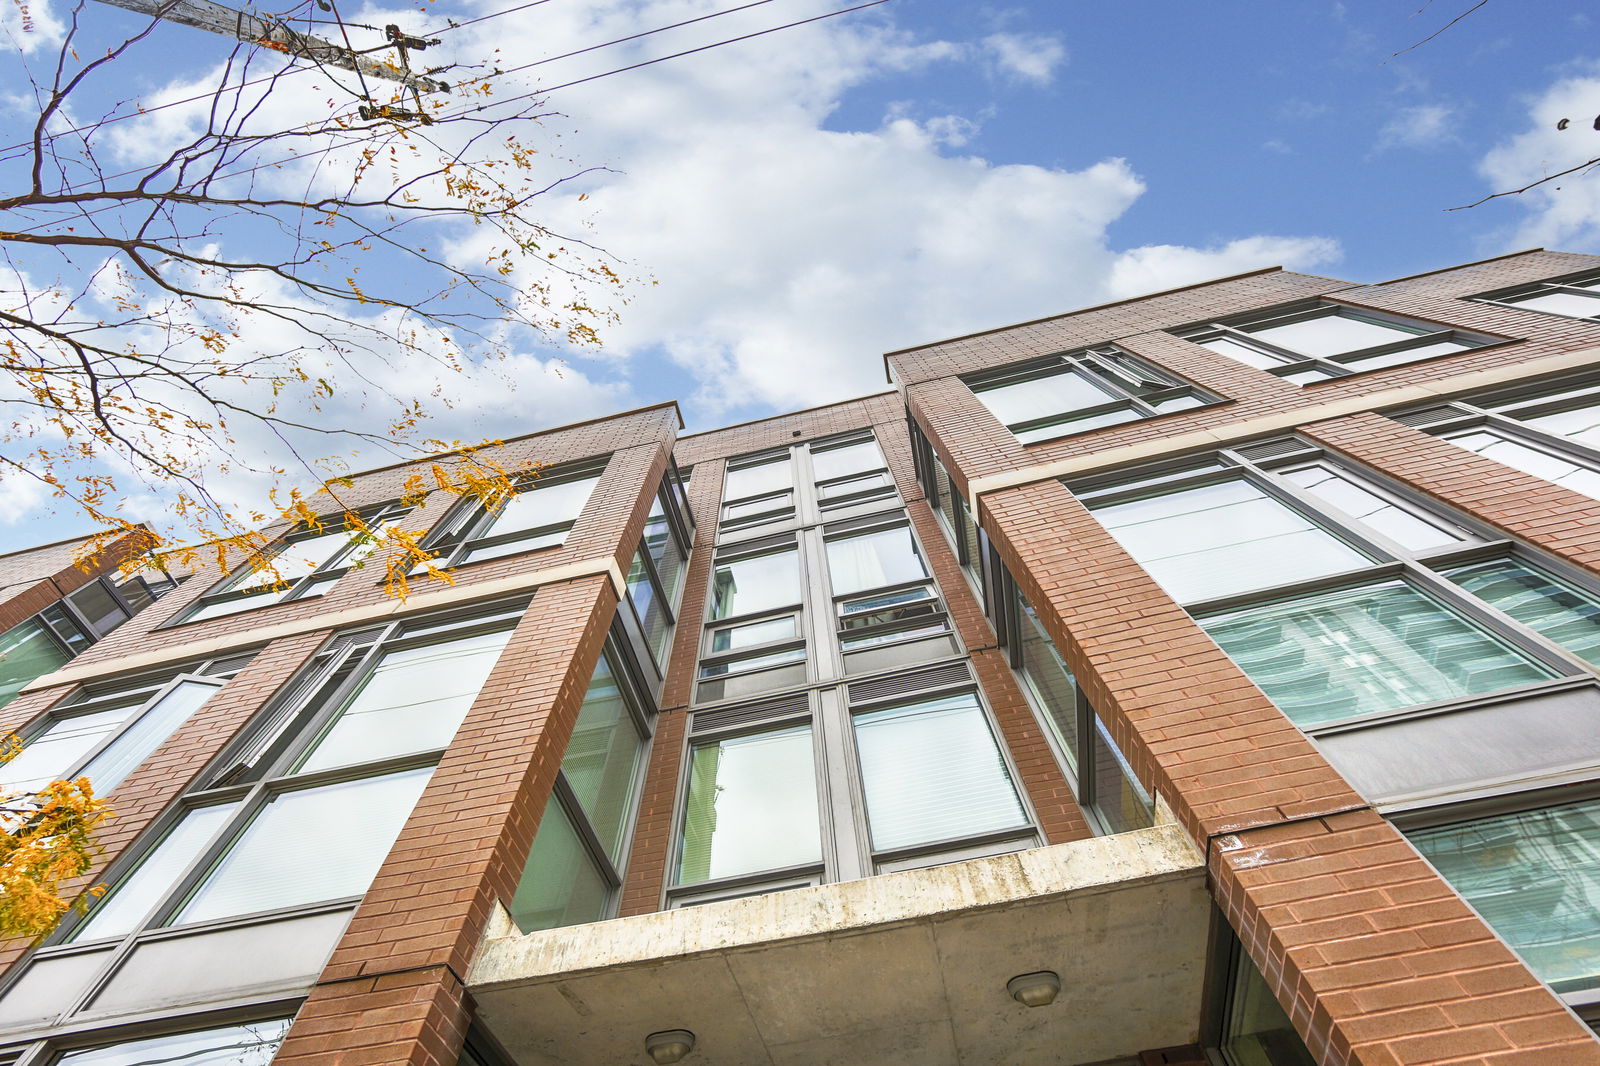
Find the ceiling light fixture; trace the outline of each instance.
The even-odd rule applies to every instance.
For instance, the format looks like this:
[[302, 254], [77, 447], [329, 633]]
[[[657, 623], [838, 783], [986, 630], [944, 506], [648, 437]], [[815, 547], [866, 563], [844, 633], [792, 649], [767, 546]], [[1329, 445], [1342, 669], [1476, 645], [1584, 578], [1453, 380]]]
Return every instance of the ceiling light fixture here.
[[645, 1048], [651, 1059], [659, 1066], [667, 1066], [681, 1061], [688, 1056], [695, 1046], [695, 1034], [687, 1030], [676, 1029], [656, 1032], [648, 1035], [645, 1039]]
[[1061, 985], [1059, 976], [1050, 970], [1017, 975], [1008, 981], [1006, 987], [1008, 994], [1017, 1001], [1031, 1008], [1049, 1005], [1057, 998]]

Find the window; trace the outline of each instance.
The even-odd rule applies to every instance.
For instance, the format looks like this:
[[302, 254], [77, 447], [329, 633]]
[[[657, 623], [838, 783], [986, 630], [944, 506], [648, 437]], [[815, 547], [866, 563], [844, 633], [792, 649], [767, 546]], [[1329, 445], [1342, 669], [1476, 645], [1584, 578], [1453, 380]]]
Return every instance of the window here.
[[693, 714], [669, 904], [682, 905], [800, 885], [842, 880], [1036, 846], [1039, 838], [1006, 754], [965, 666], [932, 668], [922, 673]]
[[350, 530], [342, 519], [332, 518], [323, 527], [292, 532], [267, 550], [271, 552], [259, 567], [252, 563], [240, 567], [232, 576], [206, 594], [176, 621], [189, 622], [224, 616], [258, 607], [321, 596], [350, 569], [358, 566], [377, 547], [379, 537], [409, 509], [394, 504], [361, 515], [362, 520], [374, 531], [375, 537]]
[[1146, 828], [1154, 824], [1154, 803], [1132, 771], [1131, 767], [1075, 679], [1031, 605], [1007, 572], [1002, 579], [1009, 605], [997, 628], [1013, 668], [1022, 676], [1023, 688], [1052, 743], [1067, 778], [1074, 783], [1074, 796], [1097, 832], [1117, 833]]
[[1214, 1039], [1205, 1042], [1219, 1051], [1226, 1066], [1315, 1066], [1315, 1062], [1264, 978], [1245, 952], [1234, 933], [1219, 916], [1214, 920], [1222, 929], [1221, 939], [1226, 942], [1225, 961], [1218, 967], [1225, 982], [1219, 999], [1220, 1015], [1214, 1021]]
[[508, 909], [523, 932], [601, 920], [615, 914], [649, 734], [649, 724], [643, 703], [612, 649], [605, 651], [598, 662], [517, 889]]
[[442, 568], [487, 560], [562, 545], [583, 511], [604, 470], [604, 460], [597, 460], [579, 468], [545, 472], [519, 481], [514, 491], [485, 506], [468, 501], [447, 517], [425, 546], [436, 554], [433, 565]]
[[26, 729], [24, 748], [14, 759], [0, 766], [0, 787], [33, 791], [51, 781], [89, 777], [97, 795], [108, 795], [208, 700], [222, 684], [247, 662], [249, 656], [204, 663], [182, 673], [91, 690]]
[[895, 498], [896, 490], [881, 450], [871, 430], [863, 430], [729, 460], [724, 482], [719, 532], [758, 535], [816, 522], [858, 505]]
[[656, 495], [627, 578], [628, 596], [634, 616], [638, 622], [650, 656], [658, 671], [665, 670], [689, 548], [689, 533], [685, 519], [687, 509], [675, 470], [670, 471]]
[[897, 524], [888, 526], [850, 526], [840, 535], [828, 537], [824, 542], [832, 592], [837, 639], [843, 655], [845, 673], [852, 674], [954, 654], [958, 649], [951, 635], [951, 624], [909, 525]]
[[1519, 953], [1534, 973], [1560, 993], [1600, 987], [1600, 800], [1588, 801], [1488, 817], [1417, 830], [1407, 834], [1417, 848], [1505, 941]]
[[1584, 656], [1596, 654], [1600, 601], [1577, 585], [1548, 573], [1514, 552], [1516, 548], [1293, 438], [1221, 452], [1215, 460], [1150, 471], [1150, 477], [1086, 482], [1075, 490], [1123, 547], [1178, 601], [1186, 605], [1215, 641], [1296, 724], [1311, 730], [1346, 720], [1465, 699], [1594, 672]]
[[963, 568], [981, 594], [987, 596], [983, 575], [983, 560], [986, 538], [973, 517], [964, 498], [918, 425], [908, 418], [918, 479]]
[[1024, 444], [1031, 444], [1070, 434], [1193, 408], [1217, 401], [1216, 397], [1113, 347], [1106, 347], [1069, 354], [964, 379], [982, 404]]
[[0, 635], [0, 708], [9, 703], [31, 682], [55, 670], [105, 636], [151, 600], [169, 590], [173, 585], [147, 582], [141, 577], [96, 578]]
[[476, 608], [477, 615], [408, 621], [336, 637], [286, 689], [284, 699], [266, 709], [251, 731], [202, 774], [188, 794], [157, 824], [148, 845], [130, 850], [128, 864], [110, 870], [110, 889], [83, 917], [56, 935], [55, 942], [83, 942], [295, 908], [342, 905], [365, 892], [523, 612], [521, 606]]
[[1580, 318], [1600, 318], [1600, 279], [1591, 275], [1539, 283], [1484, 295], [1476, 298], [1483, 301], [1551, 314]]
[[151, 1066], [162, 1063], [182, 1063], [186, 1066], [269, 1066], [288, 1031], [291, 1018], [277, 1018], [210, 1029], [131, 1040], [109, 1045], [67, 1051], [55, 1060], [55, 1066]]
[[1397, 415], [1397, 420], [1442, 437], [1452, 443], [1512, 467], [1595, 498], [1600, 498], [1600, 385], [1590, 382], [1532, 390], [1524, 389], [1486, 398], [1474, 405], [1459, 403]]
[[1215, 323], [1183, 334], [1184, 338], [1249, 366], [1257, 367], [1301, 385], [1364, 371], [1404, 364], [1495, 343], [1495, 338], [1332, 304], [1322, 304], [1308, 308], [1282, 311], [1233, 323]]

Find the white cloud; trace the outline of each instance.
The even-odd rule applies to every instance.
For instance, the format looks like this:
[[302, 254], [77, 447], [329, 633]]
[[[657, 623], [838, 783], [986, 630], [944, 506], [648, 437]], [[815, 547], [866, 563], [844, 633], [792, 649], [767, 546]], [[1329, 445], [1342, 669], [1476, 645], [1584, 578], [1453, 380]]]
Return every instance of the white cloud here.
[[[586, 234], [660, 283], [637, 290], [600, 355], [570, 354], [558, 377], [552, 351], [523, 342], [506, 362], [470, 365], [457, 376], [424, 355], [391, 352], [370, 367], [377, 384], [422, 397], [437, 391], [453, 401], [434, 434], [467, 439], [521, 432], [683, 393], [695, 429], [715, 425], [731, 409], [786, 410], [883, 389], [882, 351], [1278, 262], [1303, 268], [1337, 259], [1338, 245], [1319, 236], [1242, 236], [1202, 248], [1165, 245], [1117, 249], [1107, 232], [1147, 191], [1133, 160], [1084, 158], [1059, 167], [996, 163], [975, 151], [981, 116], [885, 106], [879, 122], [838, 121], [853, 90], [892, 86], [895, 75], [962, 63], [1044, 85], [1066, 56], [1058, 41], [1014, 33], [966, 41], [918, 41], [881, 17], [848, 16], [590, 82], [549, 97], [578, 132], [558, 143], [536, 128], [518, 131], [548, 151], [544, 182], [572, 172], [561, 152], [605, 170], [544, 196], [539, 210], [553, 230]], [[555, 55], [708, 12], [714, 0], [593, 0], [486, 20], [450, 33], [435, 62], [501, 62]], [[547, 87], [772, 25], [779, 20], [760, 8], [645, 41], [535, 68]], [[285, 452], [260, 428], [243, 431], [231, 452], [251, 458], [216, 486], [233, 500], [259, 499]], [[184, 133], [189, 116], [176, 109], [118, 127], [118, 148], [135, 157]], [[324, 74], [292, 79], [267, 109], [287, 125], [305, 121], [328, 95]], [[372, 421], [368, 398], [341, 376], [341, 392], [304, 416], [333, 427]], [[470, 232], [439, 242], [450, 254], [482, 262], [483, 235]], [[369, 8], [346, 18], [415, 29], [418, 15]], [[284, 347], [280, 323], [249, 327], [259, 348]], [[159, 492], [129, 500], [131, 514], [160, 515]], [[795, 0], [785, 20], [829, 9], [821, 0]], [[356, 467], [389, 461], [383, 454], [351, 455]], [[288, 169], [259, 179], [284, 182], [296, 176]], [[496, 99], [522, 91], [507, 78]], [[169, 85], [167, 99], [188, 94], [184, 85]], [[664, 395], [654, 378], [676, 382]], [[539, 278], [527, 265], [518, 278]]]
[[1055, 69], [1066, 59], [1066, 49], [1058, 39], [1045, 35], [1006, 33], [996, 33], [984, 37], [980, 45], [987, 56], [1002, 73], [1019, 80], [1041, 86], [1049, 84], [1054, 78]]
[[1110, 298], [1123, 298], [1199, 282], [1210, 278], [1272, 266], [1282, 266], [1291, 270], [1306, 271], [1338, 262], [1342, 253], [1337, 241], [1319, 237], [1309, 238], [1259, 236], [1235, 240], [1226, 244], [1203, 249], [1171, 245], [1147, 246], [1130, 250], [1119, 256], [1113, 266], [1108, 286]]
[[[1600, 63], [1559, 79], [1529, 104], [1527, 129], [1500, 143], [1484, 157], [1478, 169], [1486, 181], [1485, 194], [1517, 189], [1600, 156], [1600, 135], [1592, 128], [1595, 115], [1600, 113]], [[1592, 247], [1600, 238], [1600, 173], [1581, 170], [1547, 182], [1516, 197], [1500, 201], [1520, 208], [1523, 217], [1506, 236], [1506, 247]], [[1571, 120], [1565, 131], [1556, 128], [1559, 119]], [[1491, 211], [1497, 208], [1486, 204], [1475, 211]]]
[[55, 12], [52, 0], [5, 0], [0, 6], [0, 34], [8, 38], [14, 47], [25, 56], [53, 48], [61, 41], [66, 27]]
[[1379, 131], [1375, 148], [1379, 151], [1392, 148], [1407, 148], [1426, 149], [1438, 147], [1456, 140], [1457, 136], [1452, 120], [1455, 116], [1454, 109], [1441, 105], [1420, 105], [1399, 109]]

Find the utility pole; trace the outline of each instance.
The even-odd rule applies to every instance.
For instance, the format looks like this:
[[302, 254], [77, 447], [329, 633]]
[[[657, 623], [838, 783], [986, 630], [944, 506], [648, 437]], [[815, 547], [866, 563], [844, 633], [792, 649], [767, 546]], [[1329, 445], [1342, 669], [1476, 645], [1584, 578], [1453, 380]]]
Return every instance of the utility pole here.
[[[404, 67], [356, 53], [352, 49], [291, 29], [282, 21], [227, 7], [209, 0], [101, 0], [106, 3], [145, 15], [231, 37], [323, 65], [337, 67], [361, 74], [399, 82], [414, 93], [448, 91], [447, 83], [412, 73]], [[423, 47], [431, 43], [404, 36], [394, 27], [388, 27], [388, 43], [399, 47], [403, 63], [406, 49]]]

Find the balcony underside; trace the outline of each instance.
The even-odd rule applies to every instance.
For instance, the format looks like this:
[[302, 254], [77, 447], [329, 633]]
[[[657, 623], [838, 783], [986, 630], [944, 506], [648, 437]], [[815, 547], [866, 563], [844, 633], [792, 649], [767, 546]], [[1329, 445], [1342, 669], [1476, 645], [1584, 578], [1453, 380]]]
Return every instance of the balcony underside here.
[[[468, 979], [480, 1019], [520, 1066], [647, 1064], [643, 1038], [656, 1030], [690, 1029], [698, 1038], [688, 1066], [889, 1065], [1092, 1063], [1197, 1040], [1209, 907], [1201, 858], [1177, 826], [1163, 827], [833, 885], [800, 889], [519, 936], [503, 914], [480, 951]], [[1061, 996], [1050, 1006], [1027, 1008], [1007, 996], [1008, 979], [1040, 969], [1061, 975]]]

